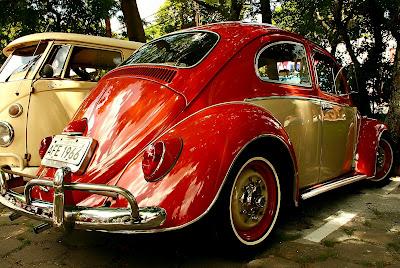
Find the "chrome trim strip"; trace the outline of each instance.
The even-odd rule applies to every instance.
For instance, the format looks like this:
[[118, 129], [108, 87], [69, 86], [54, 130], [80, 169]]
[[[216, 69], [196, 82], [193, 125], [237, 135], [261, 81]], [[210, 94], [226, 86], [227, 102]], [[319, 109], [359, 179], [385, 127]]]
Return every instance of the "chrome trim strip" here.
[[328, 104], [335, 105], [343, 107], [354, 107], [347, 104], [343, 104], [334, 102], [319, 98], [315, 96], [310, 97], [300, 96], [269, 96], [267, 97], [258, 97], [245, 99], [246, 102], [256, 101], [260, 100], [275, 99], [290, 99], [307, 100], [315, 102], [323, 102]]
[[329, 183], [326, 184], [301, 194], [301, 199], [304, 200], [326, 192], [346, 185], [365, 179], [367, 179], [367, 175], [357, 175], [350, 177]]

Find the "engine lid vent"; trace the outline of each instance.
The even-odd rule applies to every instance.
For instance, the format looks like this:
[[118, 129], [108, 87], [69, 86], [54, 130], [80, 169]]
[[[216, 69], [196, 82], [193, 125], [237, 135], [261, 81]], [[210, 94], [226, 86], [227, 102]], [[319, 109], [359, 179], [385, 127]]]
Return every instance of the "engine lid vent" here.
[[172, 81], [175, 76], [177, 71], [165, 68], [159, 67], [141, 67], [137, 66], [139, 67], [130, 68], [129, 73], [133, 75], [153, 78], [169, 83]]

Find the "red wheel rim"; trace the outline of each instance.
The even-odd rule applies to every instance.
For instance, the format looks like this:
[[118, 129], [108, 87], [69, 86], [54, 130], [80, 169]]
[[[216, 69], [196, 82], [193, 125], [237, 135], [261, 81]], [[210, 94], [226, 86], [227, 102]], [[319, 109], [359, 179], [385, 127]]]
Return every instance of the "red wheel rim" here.
[[[260, 158], [256, 158], [246, 163], [239, 172], [234, 184], [231, 195], [231, 222], [235, 233], [242, 242], [252, 244], [259, 243], [267, 237], [272, 228], [275, 223], [279, 207], [278, 197], [280, 199], [279, 185], [275, 171], [270, 163]], [[264, 203], [263, 207], [260, 202], [264, 197]], [[251, 189], [249, 194], [249, 187]], [[256, 189], [258, 186], [259, 190]]]
[[387, 176], [390, 172], [392, 166], [393, 160], [393, 152], [390, 145], [386, 140], [382, 139], [381, 139], [379, 143], [376, 162], [376, 171], [375, 180], [378, 181], [382, 180], [387, 177]]

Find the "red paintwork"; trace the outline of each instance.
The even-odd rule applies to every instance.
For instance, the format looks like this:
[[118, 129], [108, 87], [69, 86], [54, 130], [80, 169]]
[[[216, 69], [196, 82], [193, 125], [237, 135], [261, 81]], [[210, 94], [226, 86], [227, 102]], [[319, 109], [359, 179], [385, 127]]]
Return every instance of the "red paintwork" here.
[[361, 120], [361, 128], [359, 134], [359, 139], [357, 148], [358, 162], [357, 160], [356, 170], [358, 173], [365, 174], [369, 177], [375, 176], [376, 154], [379, 142], [380, 137], [387, 128], [384, 124], [381, 123], [377, 120], [364, 117]]
[[[256, 76], [254, 68], [254, 57], [259, 50], [269, 42], [285, 40], [297, 41], [304, 44], [311, 63], [311, 50], [320, 48], [300, 36], [273, 27], [240, 23], [224, 23], [196, 28], [218, 33], [220, 37], [218, 44], [202, 62], [193, 68], [183, 69], [168, 67], [159, 67], [160, 69], [175, 70], [176, 74], [170, 83], [158, 79], [142, 75], [134, 70], [147, 66], [126, 66], [115, 69], [102, 78], [98, 85], [85, 100], [74, 117], [75, 122], [87, 118], [87, 127], [84, 135], [98, 140], [98, 146], [85, 173], [80, 175], [73, 174], [71, 181], [78, 182], [117, 185], [130, 190], [137, 199], [139, 206], [161, 206], [167, 211], [167, 220], [161, 228], [171, 228], [188, 224], [206, 213], [217, 197], [231, 165], [245, 145], [250, 141], [262, 135], [273, 135], [286, 144], [297, 168], [296, 157], [289, 139], [282, 126], [267, 111], [242, 101], [247, 98], [293, 95], [328, 100], [351, 105], [351, 99], [347, 97], [335, 97], [324, 94], [315, 86], [314, 72], [310, 72], [314, 87], [308, 88], [263, 82]], [[142, 153], [146, 146], [157, 141], [164, 141], [176, 138], [182, 139], [183, 145], [182, 151], [176, 163], [163, 179], [155, 182], [148, 182], [143, 178], [142, 163]], [[105, 198], [80, 192], [69, 193], [66, 199], [67, 204], [73, 204], [81, 206], [98, 206], [104, 204]], [[360, 157], [357, 167], [359, 172], [371, 171], [372, 162], [368, 155], [374, 152], [372, 148], [360, 146], [358, 150]], [[368, 125], [361, 128], [360, 141], [376, 139], [376, 132], [369, 120], [362, 120]], [[52, 201], [52, 191], [45, 193], [34, 187], [32, 194], [35, 198]], [[51, 180], [56, 169], [40, 167], [38, 174]], [[71, 131], [82, 129], [82, 125], [73, 122], [64, 130]], [[125, 200], [117, 200], [111, 204], [115, 207], [128, 206]], [[299, 188], [294, 190], [296, 200], [299, 195]]]

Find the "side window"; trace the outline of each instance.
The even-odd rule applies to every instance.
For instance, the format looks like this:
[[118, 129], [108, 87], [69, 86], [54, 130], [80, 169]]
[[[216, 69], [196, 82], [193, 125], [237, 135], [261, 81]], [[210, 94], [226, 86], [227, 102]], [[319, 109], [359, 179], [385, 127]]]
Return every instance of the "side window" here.
[[53, 68], [53, 73], [52, 77], [55, 77], [60, 78], [67, 58], [70, 49], [70, 45], [57, 45], [55, 46], [54, 46], [49, 57], [46, 62], [47, 63], [43, 66], [49, 65]]
[[110, 70], [116, 67], [121, 61], [121, 56], [120, 52], [80, 47], [74, 47], [68, 66], [67, 71], [65, 77], [73, 80], [84, 81], [89, 81], [96, 82], [106, 73]]
[[[346, 89], [344, 83], [344, 78], [343, 73], [338, 67], [336, 63], [329, 57], [319, 52], [314, 52], [314, 60], [316, 72], [320, 89], [325, 92], [337, 95], [346, 93]], [[338, 74], [339, 70], [341, 72]]]
[[256, 61], [258, 74], [262, 80], [304, 86], [311, 87], [311, 82], [307, 60], [306, 52], [304, 46], [300, 44], [288, 42], [289, 43], [278, 43], [270, 45], [263, 49], [259, 54]]

